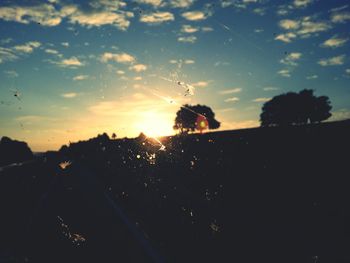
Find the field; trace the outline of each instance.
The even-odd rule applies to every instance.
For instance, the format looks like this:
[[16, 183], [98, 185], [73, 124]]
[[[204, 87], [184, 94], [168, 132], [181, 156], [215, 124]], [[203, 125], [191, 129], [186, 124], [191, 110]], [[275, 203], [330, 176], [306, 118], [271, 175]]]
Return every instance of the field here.
[[112, 140], [102, 135], [88, 141], [76, 143], [62, 149], [58, 152], [49, 152], [31, 161], [4, 168], [0, 173], [0, 202], [2, 210], [0, 221], [0, 262], [273, 262], [350, 262], [350, 203], [349, 178], [350, 121], [281, 128], [261, 128], [167, 137], [156, 140], [142, 136], [134, 139], [120, 139]]

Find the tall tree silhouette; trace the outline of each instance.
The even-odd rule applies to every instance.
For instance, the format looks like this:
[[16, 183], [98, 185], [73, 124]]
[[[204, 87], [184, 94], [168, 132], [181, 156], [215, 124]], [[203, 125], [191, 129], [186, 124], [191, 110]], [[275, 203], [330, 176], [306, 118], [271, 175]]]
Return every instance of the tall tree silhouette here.
[[330, 111], [332, 108], [329, 98], [325, 96], [316, 97], [313, 93], [313, 90], [305, 89], [298, 93], [290, 92], [283, 94], [274, 97], [263, 105], [260, 117], [261, 126], [283, 126], [295, 124], [303, 124], [320, 122], [329, 118], [331, 115]]
[[209, 129], [216, 129], [220, 127], [220, 122], [215, 119], [215, 115], [211, 108], [207, 106], [203, 105], [192, 105], [184, 104], [176, 114], [175, 123], [173, 127], [174, 130], [180, 130], [181, 133], [186, 133], [195, 131], [198, 127], [197, 121], [199, 116], [204, 116], [207, 122]]

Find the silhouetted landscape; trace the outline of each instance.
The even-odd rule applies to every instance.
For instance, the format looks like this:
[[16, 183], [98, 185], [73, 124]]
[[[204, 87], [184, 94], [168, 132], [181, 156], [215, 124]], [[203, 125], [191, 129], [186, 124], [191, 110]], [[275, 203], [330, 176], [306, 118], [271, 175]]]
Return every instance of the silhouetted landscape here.
[[0, 263], [245, 263], [350, 263], [350, 199], [349, 160], [350, 138], [350, 0], [216, 0], [0, 0]]
[[3, 167], [0, 173], [1, 214], [1, 262], [225, 262], [228, 257], [233, 262], [279, 261], [285, 262], [349, 262], [350, 228], [350, 193], [348, 189], [348, 150], [350, 146], [350, 121], [282, 127], [260, 128], [182, 135], [160, 138], [166, 150], [160, 150], [158, 142], [141, 134], [135, 139], [111, 139], [106, 133], [91, 139], [64, 146], [57, 152], [48, 152], [34, 157], [28, 156], [15, 165]]

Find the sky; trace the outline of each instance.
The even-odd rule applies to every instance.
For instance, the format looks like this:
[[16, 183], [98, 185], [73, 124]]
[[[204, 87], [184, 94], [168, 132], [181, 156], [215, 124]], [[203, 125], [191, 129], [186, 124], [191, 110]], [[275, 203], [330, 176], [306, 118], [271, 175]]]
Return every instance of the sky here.
[[114, 132], [119, 137], [136, 137], [142, 132], [149, 136], [171, 135], [176, 113], [183, 104], [203, 104], [212, 108], [221, 124], [220, 130], [259, 127], [259, 116], [263, 103], [275, 96], [286, 92], [312, 88], [317, 96], [328, 95], [333, 107], [331, 120], [350, 119], [350, 77], [349, 50], [350, 6], [346, 0], [289, 0], [285, 1], [263, 0], [230, 0], [212, 1], [190, 0], [89, 0], [73, 1], [67, 0], [29, 1], [1, 0], [0, 8], [0, 135], [27, 142], [33, 151], [57, 150], [64, 144], [93, 137], [104, 132], [110, 135]]

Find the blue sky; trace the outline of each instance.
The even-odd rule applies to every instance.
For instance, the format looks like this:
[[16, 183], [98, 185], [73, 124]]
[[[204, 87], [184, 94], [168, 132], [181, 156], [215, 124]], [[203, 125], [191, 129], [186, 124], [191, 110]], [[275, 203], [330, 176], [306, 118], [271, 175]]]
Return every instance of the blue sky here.
[[[45, 1], [11, 1], [0, 2], [0, 123], [0, 134], [27, 141], [34, 151], [57, 149], [63, 144], [92, 137], [101, 132], [115, 133], [120, 137], [132, 137], [144, 132], [151, 136], [170, 135], [176, 112], [183, 103], [204, 104], [211, 106], [222, 125], [220, 129], [232, 129], [258, 126], [261, 105], [270, 98], [283, 92], [296, 91], [306, 88], [314, 89], [316, 94], [329, 96], [333, 106], [333, 120], [350, 118], [350, 89], [349, 40], [350, 5], [345, 1], [297, 0], [282, 1], [262, 0], [226, 0], [218, 1], [182, 0], [140, 0], [130, 1], [104, 0], [82, 1], [55, 0]], [[186, 97], [186, 89], [189, 85], [194, 88], [194, 94]]]

